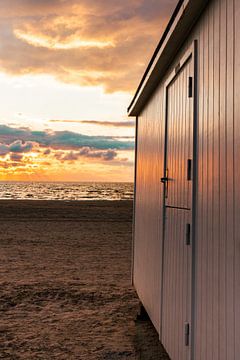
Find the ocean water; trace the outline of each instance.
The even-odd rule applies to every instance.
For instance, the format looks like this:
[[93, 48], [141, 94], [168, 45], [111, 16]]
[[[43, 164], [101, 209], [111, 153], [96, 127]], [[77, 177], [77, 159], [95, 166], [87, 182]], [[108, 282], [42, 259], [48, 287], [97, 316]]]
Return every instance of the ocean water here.
[[133, 199], [133, 191], [134, 187], [132, 183], [85, 183], [53, 182], [0, 182], [0, 199], [27, 200], [63, 200], [67, 201], [82, 200], [129, 200]]

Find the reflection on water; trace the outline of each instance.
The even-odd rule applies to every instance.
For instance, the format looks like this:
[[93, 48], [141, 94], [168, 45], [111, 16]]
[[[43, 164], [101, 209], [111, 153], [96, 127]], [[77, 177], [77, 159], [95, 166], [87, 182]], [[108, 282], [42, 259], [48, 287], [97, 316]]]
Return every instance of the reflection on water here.
[[133, 198], [133, 183], [68, 183], [60, 182], [56, 183], [36, 182], [0, 182], [0, 199], [29, 200], [67, 200], [71, 201], [76, 200], [128, 200]]

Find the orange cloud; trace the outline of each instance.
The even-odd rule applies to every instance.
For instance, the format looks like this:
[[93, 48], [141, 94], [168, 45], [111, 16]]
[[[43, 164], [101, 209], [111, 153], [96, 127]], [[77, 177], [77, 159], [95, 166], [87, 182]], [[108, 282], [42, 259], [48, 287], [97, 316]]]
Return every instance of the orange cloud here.
[[105, 180], [111, 177], [111, 181], [133, 181], [133, 154], [124, 153], [125, 157], [121, 158], [121, 153], [112, 150], [98, 151], [85, 148], [78, 152], [74, 151], [66, 151], [52, 150], [51, 153], [46, 154], [45, 151], [29, 154], [9, 154], [0, 161], [0, 180], [35, 180], [46, 179], [50, 181], [54, 181], [58, 180], [65, 181], [90, 181]]
[[88, 136], [77, 133], [66, 131], [57, 132], [49, 131], [33, 131], [28, 128], [17, 128], [0, 125], [0, 179], [22, 180], [28, 177], [42, 179], [41, 174], [48, 177], [49, 180], [56, 180], [56, 175], [59, 179], [66, 180], [81, 179], [82, 173], [89, 180], [103, 179], [111, 170], [116, 175], [118, 171], [124, 176], [118, 179], [132, 180], [133, 168], [133, 142], [116, 140], [112, 137]]
[[112, 0], [70, 0], [66, 1], [58, 0], [9, 0], [1, 4], [0, 13], [0, 66], [5, 72], [16, 75], [29, 74], [49, 74], [64, 82], [85, 85], [102, 86], [107, 92], [124, 91], [133, 91], [139, 80], [151, 53], [177, 1], [173, 0], [124, 0], [120, 1]]

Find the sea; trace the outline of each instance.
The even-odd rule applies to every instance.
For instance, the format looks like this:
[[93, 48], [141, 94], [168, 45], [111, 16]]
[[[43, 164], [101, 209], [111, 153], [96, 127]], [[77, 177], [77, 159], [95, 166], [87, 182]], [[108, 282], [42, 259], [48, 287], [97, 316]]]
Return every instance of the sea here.
[[93, 182], [89, 183], [77, 182], [0, 182], [0, 199], [5, 200], [59, 200], [70, 201], [93, 200], [133, 200], [134, 187], [132, 183], [103, 183]]

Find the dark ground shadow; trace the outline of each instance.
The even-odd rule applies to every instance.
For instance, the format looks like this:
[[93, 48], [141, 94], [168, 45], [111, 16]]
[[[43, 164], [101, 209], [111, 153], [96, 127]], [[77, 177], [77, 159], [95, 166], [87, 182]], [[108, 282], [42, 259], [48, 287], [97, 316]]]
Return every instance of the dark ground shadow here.
[[135, 324], [136, 332], [134, 339], [134, 344], [136, 351], [136, 356], [135, 354], [137, 360], [170, 360], [164, 348], [160, 342], [158, 334], [155, 329], [150, 320], [146, 319], [147, 320], [136, 320]]

